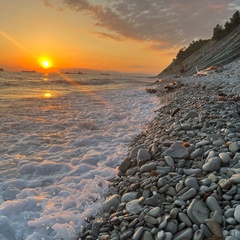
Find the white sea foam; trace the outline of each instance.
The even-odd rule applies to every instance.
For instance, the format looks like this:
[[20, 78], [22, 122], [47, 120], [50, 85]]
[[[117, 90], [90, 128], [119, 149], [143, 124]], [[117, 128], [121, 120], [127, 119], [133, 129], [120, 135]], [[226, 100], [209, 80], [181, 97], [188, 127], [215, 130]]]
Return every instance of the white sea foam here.
[[68, 95], [59, 96], [55, 98], [31, 100], [21, 103], [19, 108], [10, 107], [1, 119], [0, 152], [0, 185], [1, 189], [0, 210], [0, 239], [35, 240], [65, 239], [69, 240], [74, 239], [86, 224], [86, 218], [95, 215], [101, 211], [101, 205], [108, 190], [108, 181], [115, 177], [117, 166], [125, 156], [127, 147], [137, 134], [144, 130], [145, 124], [153, 118], [155, 109], [158, 104], [156, 97], [145, 92], [143, 88], [118, 89], [92, 92], [87, 94], [80, 91], [73, 92]]

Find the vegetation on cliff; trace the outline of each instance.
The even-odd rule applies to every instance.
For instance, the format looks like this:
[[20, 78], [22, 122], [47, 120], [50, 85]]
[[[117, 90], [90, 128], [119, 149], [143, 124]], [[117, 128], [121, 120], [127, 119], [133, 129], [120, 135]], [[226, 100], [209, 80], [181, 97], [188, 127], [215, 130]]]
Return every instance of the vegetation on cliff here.
[[188, 47], [185, 47], [181, 49], [180, 50], [176, 56], [175, 63], [177, 64], [181, 64], [181, 62], [182, 62], [192, 54], [198, 50], [208, 42], [211, 40], [205, 40], [199, 39], [201, 40], [193, 41], [192, 41]]
[[[220, 40], [226, 36], [231, 32], [238, 26], [240, 25], [240, 12], [238, 11], [236, 11], [230, 19], [230, 21], [225, 23], [224, 26], [217, 24], [215, 28], [214, 26], [213, 33], [212, 40]], [[204, 39], [206, 40], [199, 39], [201, 40], [193, 41], [192, 41], [188, 47], [183, 47], [185, 48], [180, 49], [176, 56], [176, 57], [174, 60], [175, 64], [180, 64], [191, 55], [197, 51], [212, 39]]]
[[230, 22], [227, 21], [224, 25], [224, 26], [217, 24], [215, 28], [213, 30], [213, 35], [212, 39], [216, 40], [220, 40], [226, 36], [231, 32], [238, 26], [240, 25], [240, 12], [238, 11], [236, 11], [230, 19]]

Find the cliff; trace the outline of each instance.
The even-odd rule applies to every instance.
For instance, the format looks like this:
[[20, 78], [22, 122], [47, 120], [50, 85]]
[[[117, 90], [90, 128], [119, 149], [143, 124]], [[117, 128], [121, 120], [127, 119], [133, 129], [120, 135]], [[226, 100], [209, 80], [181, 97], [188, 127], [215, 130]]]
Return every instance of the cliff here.
[[[196, 67], [201, 70], [217, 65], [225, 65], [230, 63], [235, 60], [240, 59], [240, 26], [236, 27], [231, 33], [219, 41], [215, 40], [211, 40], [207, 43], [204, 46], [184, 60], [181, 64], [186, 70], [185, 75], [191, 75], [196, 72]], [[180, 64], [173, 61], [170, 65], [161, 72], [157, 77], [160, 77], [172, 75], [176, 76], [180, 75]]]

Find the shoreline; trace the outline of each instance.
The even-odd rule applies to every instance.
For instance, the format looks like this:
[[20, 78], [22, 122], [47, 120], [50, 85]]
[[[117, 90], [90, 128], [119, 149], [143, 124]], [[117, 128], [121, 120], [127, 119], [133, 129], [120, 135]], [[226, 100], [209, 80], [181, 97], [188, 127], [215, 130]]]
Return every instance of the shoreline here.
[[110, 195], [103, 204], [103, 212], [90, 222], [84, 232], [80, 235], [80, 239], [104, 239], [121, 240], [128, 239], [139, 240], [172, 239], [176, 240], [199, 239], [239, 239], [240, 233], [240, 185], [240, 113], [238, 109], [240, 101], [237, 82], [239, 74], [237, 67], [238, 62], [230, 64], [227, 70], [222, 73], [215, 73], [205, 77], [187, 77], [173, 80], [170, 88], [166, 88], [170, 80], [159, 81], [156, 88], [160, 101], [165, 104], [158, 110], [158, 115], [153, 121], [149, 123], [147, 129], [139, 135], [129, 147], [127, 157], [123, 160], [118, 169], [118, 176], [112, 182], [110, 186]]

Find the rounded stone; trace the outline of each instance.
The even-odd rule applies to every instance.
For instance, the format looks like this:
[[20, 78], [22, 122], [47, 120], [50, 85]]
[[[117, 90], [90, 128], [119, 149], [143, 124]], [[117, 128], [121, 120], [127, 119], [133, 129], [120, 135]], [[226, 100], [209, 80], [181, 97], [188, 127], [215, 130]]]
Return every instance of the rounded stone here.
[[167, 165], [171, 167], [174, 167], [174, 163], [173, 158], [169, 156], [165, 156], [164, 159]]
[[198, 174], [202, 172], [202, 170], [198, 168], [194, 169], [184, 169], [183, 168], [184, 174], [190, 176], [188, 175]]
[[165, 235], [164, 240], [172, 240], [173, 236], [171, 232], [165, 232]]
[[190, 188], [188, 191], [179, 196], [179, 199], [185, 201], [190, 199], [196, 196], [197, 195], [197, 191], [193, 188]]
[[211, 196], [209, 196], [206, 201], [206, 204], [208, 207], [212, 212], [217, 211], [220, 215], [222, 214], [222, 210], [218, 202], [215, 197]]
[[143, 149], [146, 147], [144, 145], [140, 145], [135, 147], [131, 150], [129, 157], [132, 158], [137, 156], [139, 149]]
[[236, 225], [237, 224], [237, 220], [236, 222], [235, 218], [229, 217], [231, 218], [226, 218], [226, 223], [227, 223], [231, 225]]
[[104, 201], [106, 202], [103, 202], [102, 207], [104, 212], [108, 212], [111, 208], [112, 207], [117, 208], [119, 206], [120, 202], [121, 196], [117, 194], [113, 195], [109, 197]]
[[239, 224], [240, 222], [240, 205], [238, 205], [235, 210], [234, 213], [234, 217]]
[[144, 217], [144, 219], [146, 222], [154, 225], [158, 223], [157, 219], [151, 216], [147, 215]]
[[224, 212], [224, 216], [227, 218], [233, 217], [235, 209], [234, 208], [230, 208]]
[[173, 143], [163, 154], [163, 156], [170, 156], [170, 157], [179, 159], [188, 157], [189, 156], [188, 149], [185, 147], [176, 142], [177, 143]]
[[174, 235], [177, 231], [178, 229], [175, 223], [174, 223], [170, 221], [170, 223], [169, 221], [164, 229], [166, 232], [170, 232]]
[[179, 213], [178, 217], [180, 221], [186, 224], [186, 226], [191, 227], [192, 225], [192, 223], [189, 218], [185, 213]]
[[141, 172], [151, 172], [151, 171], [156, 169], [156, 163], [154, 162], [149, 162], [151, 163], [147, 163], [141, 166], [140, 171]]
[[206, 163], [202, 166], [202, 170], [209, 172], [219, 170], [221, 167], [221, 159], [218, 157], [215, 157], [208, 159]]
[[192, 222], [196, 224], [200, 224], [205, 222], [205, 220], [209, 218], [209, 210], [205, 204], [203, 202], [196, 199], [194, 199], [189, 206], [187, 210], [187, 214], [189, 218], [190, 218]]
[[197, 230], [194, 234], [193, 240], [204, 240], [204, 233], [202, 229], [198, 229], [200, 230]]
[[137, 155], [137, 159], [139, 166], [141, 166], [146, 162], [151, 159], [151, 155], [149, 153], [146, 149], [139, 149]]
[[120, 164], [118, 169], [120, 170], [118, 171], [124, 172], [129, 168], [131, 167], [132, 163], [131, 158], [125, 158], [121, 163], [122, 164]]
[[120, 238], [120, 239], [125, 240], [129, 239], [132, 235], [134, 230], [130, 228], [131, 229], [128, 229], [124, 232], [122, 234]]
[[128, 192], [130, 193], [125, 193], [122, 197], [121, 202], [128, 202], [132, 200], [136, 199], [138, 193], [136, 192]]
[[157, 217], [160, 213], [161, 212], [161, 208], [160, 207], [156, 207], [152, 209], [148, 212], [149, 215], [153, 217]]
[[234, 233], [234, 236], [238, 239], [240, 239], [240, 230], [236, 230]]
[[220, 139], [220, 140], [213, 141], [213, 145], [218, 146], [222, 146], [225, 142], [225, 141]]
[[226, 163], [225, 164], [230, 162], [231, 158], [228, 154], [223, 152], [224, 153], [220, 153], [219, 156], [220, 160], [221, 158], [222, 163]]
[[205, 222], [208, 227], [213, 234], [215, 236], [221, 238], [223, 237], [222, 231], [222, 227], [221, 226], [218, 222], [214, 221], [211, 219], [207, 219]]
[[199, 189], [199, 186], [198, 181], [196, 177], [188, 177], [185, 181], [185, 186], [187, 186], [191, 188], [195, 188], [193, 189], [197, 190]]
[[192, 128], [191, 124], [181, 124], [181, 128], [184, 130], [191, 130]]
[[230, 179], [230, 180], [232, 183], [236, 183], [236, 184], [240, 183], [240, 173], [236, 173], [238, 174], [233, 174]]
[[232, 236], [226, 236], [225, 240], [240, 240]]
[[194, 150], [190, 155], [190, 159], [195, 159], [197, 157], [202, 156], [203, 152], [204, 152], [203, 148], [198, 148]]
[[218, 184], [219, 184], [219, 186], [223, 189], [229, 190], [232, 186], [231, 180], [229, 179], [221, 179]]
[[143, 209], [143, 207], [140, 203], [139, 205], [138, 199], [134, 199], [136, 200], [133, 200], [129, 202], [126, 204], [126, 208], [129, 213], [136, 214], [140, 213]]
[[193, 229], [191, 228], [187, 228], [175, 234], [173, 237], [174, 240], [184, 240], [182, 239], [187, 240], [191, 240], [193, 236]]
[[229, 150], [232, 152], [237, 152], [240, 148], [237, 142], [232, 142], [229, 146]]
[[198, 113], [194, 111], [190, 111], [184, 116], [185, 120], [186, 120], [190, 118], [193, 118], [198, 117]]
[[217, 211], [215, 211], [211, 213], [211, 219], [219, 223], [220, 224], [222, 224], [223, 220], [222, 214], [221, 216]]
[[137, 229], [135, 231], [132, 237], [132, 240], [139, 240], [141, 237], [144, 230], [144, 227], [142, 226]]
[[173, 208], [170, 212], [170, 219], [176, 219], [179, 213], [179, 209], [177, 208]]
[[100, 226], [98, 222], [94, 222], [92, 226], [92, 235], [93, 237], [98, 238], [100, 231]]
[[162, 230], [158, 232], [157, 235], [157, 239], [159, 240], [163, 240], [165, 235], [165, 232]]
[[165, 176], [160, 178], [159, 179], [157, 183], [157, 186], [160, 188], [164, 186], [169, 182], [167, 178]]
[[141, 240], [153, 240], [153, 238], [151, 232], [147, 231], [144, 231], [143, 236], [142, 234]]

